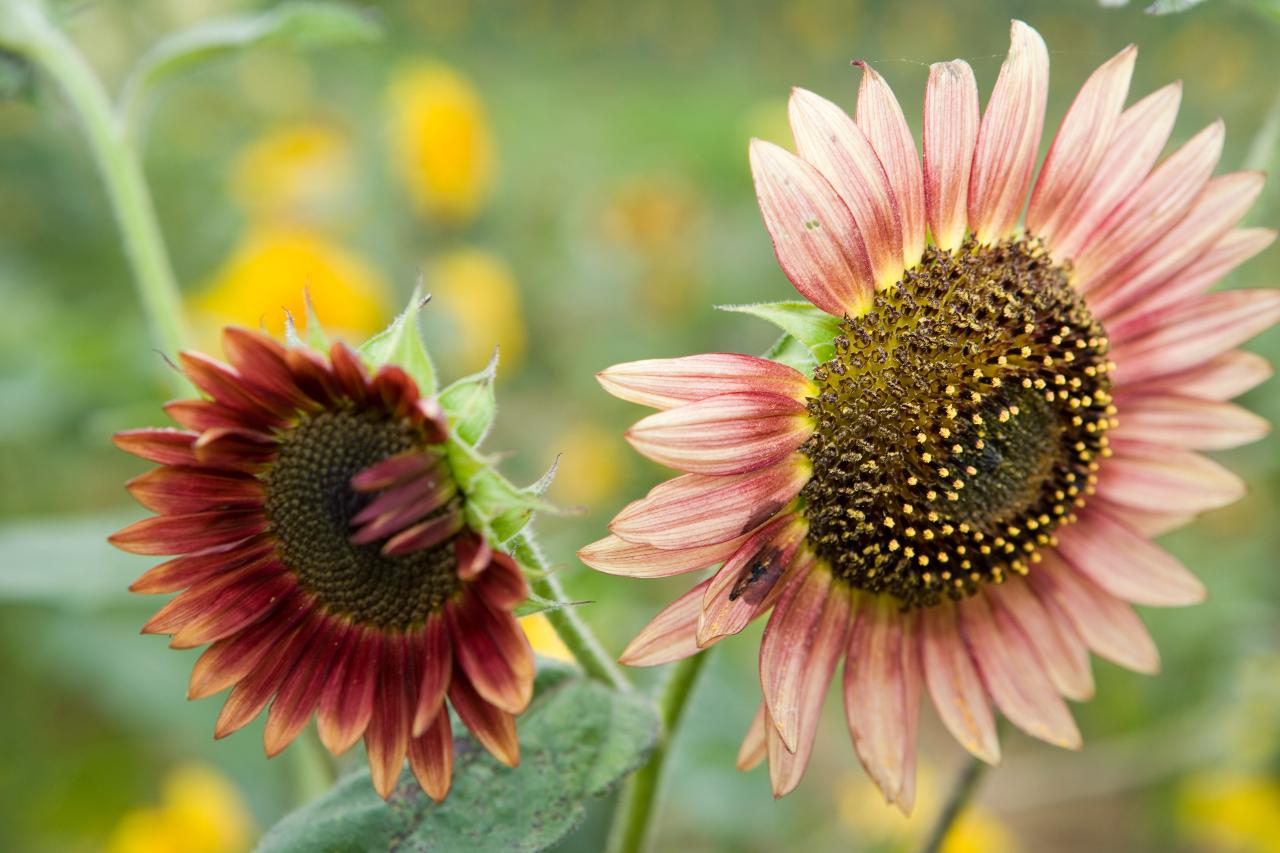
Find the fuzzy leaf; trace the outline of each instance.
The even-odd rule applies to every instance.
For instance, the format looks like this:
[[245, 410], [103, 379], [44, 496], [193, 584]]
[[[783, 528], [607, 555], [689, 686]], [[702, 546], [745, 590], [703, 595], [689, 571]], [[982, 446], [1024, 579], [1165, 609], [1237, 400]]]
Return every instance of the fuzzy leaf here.
[[420, 284], [415, 289], [408, 305], [387, 328], [367, 340], [360, 348], [361, 355], [374, 367], [389, 363], [399, 366], [415, 380], [423, 397], [436, 394], [437, 383], [435, 369], [421, 336], [418, 314], [430, 297], [424, 295]]
[[840, 332], [840, 319], [824, 312], [806, 301], [782, 301], [770, 303], [760, 303], [745, 305], [717, 306], [722, 310], [750, 314], [774, 324], [808, 349], [817, 363], [825, 362], [834, 356], [834, 339]]
[[492, 426], [496, 412], [496, 401], [494, 391], [494, 379], [498, 362], [498, 352], [496, 348], [487, 366], [479, 372], [455, 381], [441, 392], [439, 400], [447, 414], [453, 431], [465, 441], [474, 446], [479, 446]]
[[518, 720], [522, 760], [517, 768], [502, 767], [467, 734], [456, 738], [453, 786], [447, 800], [437, 805], [425, 796], [406, 769], [387, 804], [372, 791], [367, 768], [344, 777], [328, 794], [287, 816], [261, 839], [258, 853], [289, 853], [319, 850], [390, 850], [540, 851], [551, 847], [581, 824], [588, 799], [603, 795], [619, 780], [642, 763], [657, 740], [658, 720], [653, 705], [638, 692], [613, 692], [601, 683], [582, 678], [566, 666], [540, 660], [535, 696], [528, 710]]

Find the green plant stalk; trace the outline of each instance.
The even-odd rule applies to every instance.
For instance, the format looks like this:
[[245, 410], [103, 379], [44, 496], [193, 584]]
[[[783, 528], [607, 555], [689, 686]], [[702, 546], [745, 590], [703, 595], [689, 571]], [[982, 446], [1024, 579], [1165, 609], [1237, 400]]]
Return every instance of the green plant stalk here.
[[921, 849], [922, 853], [938, 853], [945, 841], [948, 834], [975, 794], [989, 765], [972, 755], [959, 776], [943, 809], [930, 832], [927, 841]]
[[0, 14], [7, 18], [0, 26], [0, 44], [6, 44], [45, 70], [59, 84], [74, 112], [78, 115], [109, 196], [135, 278], [136, 287], [157, 346], [165, 353], [176, 353], [189, 340], [180, 295], [138, 155], [131, 145], [103, 85], [73, 43], [55, 26], [37, 4], [23, 0], [0, 1]]
[[634, 773], [623, 788], [616, 806], [608, 846], [609, 853], [641, 853], [644, 849], [650, 829], [668, 750], [682, 720], [690, 695], [709, 653], [705, 651], [687, 658], [676, 665], [664, 687], [659, 704], [661, 727], [660, 739], [646, 764]]
[[512, 541], [512, 554], [521, 564], [538, 574], [530, 583], [534, 593], [561, 606], [545, 611], [547, 619], [587, 675], [618, 690], [630, 690], [632, 686], [589, 628], [579, 617], [530, 532], [526, 530]]

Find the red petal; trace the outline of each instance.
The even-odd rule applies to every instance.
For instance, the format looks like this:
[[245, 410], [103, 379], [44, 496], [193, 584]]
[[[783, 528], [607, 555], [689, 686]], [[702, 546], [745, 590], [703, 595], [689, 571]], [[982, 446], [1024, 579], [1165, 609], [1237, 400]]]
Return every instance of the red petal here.
[[384, 638], [382, 658], [380, 662], [373, 714], [364, 735], [369, 765], [374, 788], [384, 799], [388, 799], [396, 784], [408, 750], [413, 683], [404, 636], [388, 636]]
[[157, 513], [184, 514], [203, 512], [224, 507], [245, 506], [260, 506], [265, 498], [263, 486], [256, 478], [236, 473], [216, 473], [196, 468], [176, 466], [161, 466], [131, 480], [125, 485], [131, 495], [143, 506]]
[[443, 705], [453, 667], [453, 651], [445, 618], [437, 613], [427, 618], [421, 638], [418, 657], [420, 669], [418, 694], [412, 726], [412, 733], [415, 738], [420, 736], [431, 726], [438, 716], [449, 716]]
[[512, 714], [519, 714], [526, 708], [532, 696], [534, 668], [534, 656], [527, 638], [515, 618], [509, 613], [494, 610], [474, 594], [463, 593], [462, 597], [445, 605], [445, 611], [456, 659], [474, 688], [486, 701]]
[[146, 555], [172, 555], [192, 553], [214, 547], [232, 544], [260, 534], [266, 530], [266, 520], [259, 510], [243, 511], [217, 511], [148, 518], [132, 524], [109, 537], [111, 544], [127, 552]]
[[436, 714], [429, 728], [423, 734], [410, 739], [408, 753], [411, 770], [426, 793], [437, 803], [444, 800], [450, 788], [453, 762], [453, 744], [450, 717], [446, 711]]
[[529, 593], [528, 586], [521, 568], [511, 557], [500, 552], [493, 552], [488, 566], [470, 586], [471, 591], [478, 595], [492, 607], [500, 611], [511, 610], [528, 598]]
[[170, 560], [151, 568], [130, 585], [130, 591], [145, 594], [155, 594], [172, 592], [186, 588], [223, 572], [231, 570], [267, 555], [274, 547], [268, 534], [264, 534], [229, 546], [220, 546]]
[[513, 767], [519, 764], [519, 744], [516, 733], [515, 719], [513, 715], [483, 700], [471, 685], [462, 671], [456, 667], [449, 685], [449, 699], [459, 717], [480, 743], [500, 762]]
[[351, 650], [340, 670], [337, 667], [324, 689], [317, 715], [317, 729], [322, 742], [331, 753], [337, 755], [346, 751], [364, 734], [373, 713], [378, 673], [381, 662], [383, 639], [380, 633], [371, 629], [352, 629], [356, 632]]
[[309, 720], [319, 701], [327, 674], [344, 649], [348, 629], [340, 626], [325, 626], [312, 641], [305, 654], [300, 657], [297, 667], [287, 675], [269, 710], [264, 733], [264, 746], [268, 757], [273, 757], [285, 748], [301, 731]]
[[223, 707], [215, 726], [215, 738], [222, 738], [246, 725], [261, 711], [302, 657], [310, 641], [320, 628], [320, 620], [313, 618], [295, 629], [288, 638], [271, 650], [254, 670], [236, 685]]
[[112, 438], [118, 448], [141, 458], [167, 465], [187, 465], [198, 464], [193, 447], [199, 433], [184, 430], [147, 428], [118, 432]]

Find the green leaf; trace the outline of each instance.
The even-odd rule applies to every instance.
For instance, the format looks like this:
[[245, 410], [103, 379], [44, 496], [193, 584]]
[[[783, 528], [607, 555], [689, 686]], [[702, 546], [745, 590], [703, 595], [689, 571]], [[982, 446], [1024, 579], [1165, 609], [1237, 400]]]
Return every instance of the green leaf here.
[[601, 796], [626, 774], [641, 765], [657, 740], [658, 720], [652, 704], [638, 692], [615, 692], [562, 666], [541, 660], [534, 701], [518, 721], [522, 760], [517, 768], [505, 768], [489, 756], [468, 734], [455, 739], [454, 780], [448, 799], [438, 805], [429, 800], [406, 770], [387, 804], [373, 792], [367, 768], [343, 778], [327, 795], [286, 817], [261, 839], [259, 853], [325, 850], [388, 850], [538, 851], [549, 848], [581, 823], [588, 799]]
[[457, 435], [473, 446], [478, 446], [489, 432], [496, 413], [496, 400], [494, 390], [494, 381], [498, 360], [498, 351], [495, 347], [494, 354], [486, 367], [479, 372], [456, 381], [441, 392], [439, 400], [449, 418], [450, 425]]
[[1150, 4], [1144, 11], [1149, 14], [1154, 15], [1164, 15], [1181, 13], [1201, 4], [1204, 0], [1158, 0]]
[[422, 395], [430, 396], [435, 394], [437, 386], [435, 368], [424, 344], [418, 319], [418, 314], [431, 297], [424, 295], [421, 282], [414, 291], [407, 307], [386, 329], [367, 340], [360, 348], [361, 355], [375, 367], [390, 363], [399, 366], [415, 380]]
[[789, 366], [798, 371], [807, 375], [811, 374], [818, 364], [811, 351], [804, 345], [788, 334], [784, 333], [766, 352], [763, 357]]
[[824, 312], [806, 301], [782, 301], [744, 305], [716, 306], [722, 310], [750, 314], [774, 324], [808, 349], [817, 363], [828, 361], [834, 354], [834, 340], [840, 333], [840, 319]]
[[129, 601], [128, 584], [158, 560], [125, 553], [108, 545], [106, 537], [136, 518], [137, 514], [112, 513], [100, 515], [28, 520], [10, 523], [0, 527], [0, 600], [39, 603], [61, 608], [93, 609]]
[[249, 47], [269, 45], [280, 45], [303, 49], [372, 41], [380, 36], [381, 30], [375, 21], [359, 9], [339, 3], [304, 2], [285, 2], [270, 9], [207, 20], [163, 38], [142, 56], [131, 73], [122, 97], [122, 112], [133, 125], [147, 92], [166, 79], [197, 66]]

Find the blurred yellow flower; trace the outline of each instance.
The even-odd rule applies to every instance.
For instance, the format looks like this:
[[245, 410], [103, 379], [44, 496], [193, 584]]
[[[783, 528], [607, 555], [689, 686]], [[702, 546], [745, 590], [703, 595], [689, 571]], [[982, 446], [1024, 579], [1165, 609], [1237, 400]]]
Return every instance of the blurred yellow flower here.
[[158, 806], [137, 808], [125, 814], [114, 828], [106, 843], [106, 853], [238, 853], [249, 850], [256, 831], [251, 817], [239, 793], [231, 783], [214, 769], [203, 765], [191, 764], [178, 767], [165, 778], [161, 790], [161, 801]]
[[639, 276], [638, 293], [646, 309], [669, 318], [685, 318], [691, 316], [690, 306], [700, 299], [702, 276], [697, 274], [696, 266], [704, 222], [704, 205], [695, 187], [681, 178], [665, 176], [646, 176], [627, 181], [615, 190], [603, 213], [601, 225], [605, 237], [631, 254], [637, 263]]
[[1227, 770], [1192, 773], [1180, 783], [1177, 795], [1178, 818], [1187, 835], [1208, 850], [1238, 853], [1280, 853], [1280, 780], [1272, 776]]
[[393, 165], [423, 214], [450, 224], [463, 224], [474, 217], [490, 193], [495, 171], [494, 147], [488, 122], [479, 95], [465, 76], [445, 65], [433, 62], [414, 65], [399, 72], [391, 82], [388, 94]]
[[573, 662], [575, 658], [556, 632], [544, 614], [539, 613], [521, 618], [519, 621], [535, 652], [539, 655], [546, 657], [568, 662]]
[[562, 503], [596, 507], [618, 491], [623, 478], [622, 462], [627, 456], [627, 449], [616, 432], [588, 423], [580, 423], [573, 426], [551, 444], [552, 449], [563, 451], [550, 491], [551, 498]]
[[309, 220], [337, 209], [352, 180], [351, 152], [345, 135], [336, 129], [322, 124], [299, 123], [284, 126], [264, 134], [241, 151], [233, 167], [232, 187], [234, 199], [254, 218], [288, 222]]
[[267, 227], [250, 232], [206, 287], [189, 299], [190, 312], [207, 342], [216, 341], [219, 328], [230, 323], [255, 328], [262, 326], [273, 335], [283, 334], [285, 309], [293, 315], [300, 328], [305, 324], [304, 292], [308, 292], [321, 322], [329, 332], [360, 339], [380, 329], [389, 318], [389, 297], [386, 285], [359, 257], [319, 235], [301, 228]]
[[479, 249], [461, 248], [443, 254], [427, 263], [426, 286], [432, 297], [432, 305], [440, 310], [453, 326], [456, 334], [446, 349], [450, 350], [447, 364], [459, 372], [479, 370], [487, 364], [496, 345], [500, 348], [499, 372], [509, 375], [522, 363], [526, 342], [526, 331], [521, 311], [519, 291], [512, 271], [501, 258]]

